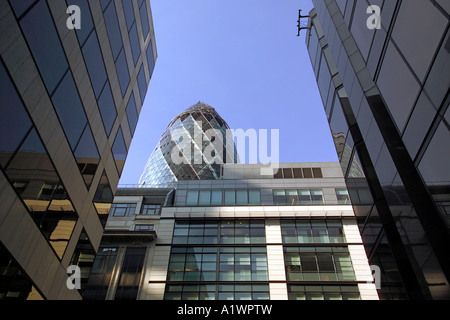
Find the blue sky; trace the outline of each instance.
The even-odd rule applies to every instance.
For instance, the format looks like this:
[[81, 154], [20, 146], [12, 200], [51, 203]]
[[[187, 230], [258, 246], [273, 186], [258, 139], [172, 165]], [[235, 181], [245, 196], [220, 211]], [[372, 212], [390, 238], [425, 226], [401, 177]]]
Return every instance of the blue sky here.
[[201, 101], [213, 106], [232, 129], [279, 129], [280, 139], [280, 162], [338, 161], [305, 44], [305, 31], [297, 38], [298, 9], [305, 15], [312, 9], [312, 2], [308, 0], [151, 0], [152, 11], [158, 55], [153, 75], [121, 178], [120, 184], [136, 184], [150, 155], [170, 121], [178, 114], [197, 102]]

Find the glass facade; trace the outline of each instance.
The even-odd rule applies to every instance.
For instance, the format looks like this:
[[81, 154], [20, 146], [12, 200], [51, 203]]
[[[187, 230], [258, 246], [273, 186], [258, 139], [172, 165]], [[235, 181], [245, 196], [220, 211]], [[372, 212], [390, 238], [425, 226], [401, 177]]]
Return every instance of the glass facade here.
[[[20, 256], [28, 264], [16, 267], [26, 279], [28, 271], [34, 276], [28, 279], [43, 299], [81, 299], [97, 248], [91, 244], [99, 242], [128, 149], [136, 127], [143, 100], [135, 86], [137, 82], [137, 70], [144, 70], [146, 76], [140, 86], [147, 88], [157, 58], [149, 1], [110, 1], [67, 0], [58, 2], [38, 1], [4, 1], [2, 12], [4, 19], [0, 41], [2, 45], [0, 64], [0, 91], [3, 101], [0, 107], [0, 222], [0, 241], [5, 249], [0, 252], [1, 261], [8, 261], [7, 252], [14, 256]], [[82, 274], [82, 289], [70, 291], [66, 285], [65, 266], [70, 262], [80, 267]], [[79, 6], [82, 16], [81, 29], [69, 29], [67, 23], [77, 17], [65, 11], [69, 5]], [[0, 298], [25, 298], [25, 294], [15, 294], [10, 286], [3, 291]], [[34, 272], [38, 266], [55, 272], [54, 276]], [[20, 238], [3, 230], [15, 230], [15, 234], [27, 235]], [[112, 157], [116, 165], [111, 166], [106, 160]], [[121, 20], [123, 14], [129, 21]]]
[[[448, 75], [450, 71], [448, 46], [450, 33], [448, 7], [434, 1], [371, 1], [336, 0], [326, 2], [313, 0], [314, 8], [310, 13], [310, 30], [306, 38], [306, 42], [322, 99], [347, 185], [348, 193], [358, 219], [368, 255], [382, 267], [381, 297], [388, 299], [450, 299], [450, 255], [446, 243], [450, 243], [448, 211], [449, 191], [448, 163], [449, 123], [445, 116], [449, 104], [448, 89], [450, 85]], [[374, 4], [381, 8], [381, 29], [367, 28], [367, 7]], [[420, 25], [415, 22], [416, 12], [421, 12]], [[339, 201], [345, 201], [346, 194], [337, 193]]]
[[[170, 186], [173, 182], [181, 180], [197, 180], [218, 179], [222, 177], [222, 165], [215, 162], [211, 163], [207, 159], [212, 156], [203, 153], [212, 148], [215, 155], [216, 151], [221, 156], [223, 163], [231, 162], [237, 164], [237, 154], [234, 142], [227, 142], [227, 131], [229, 128], [226, 123], [212, 107], [206, 104], [200, 102], [192, 106], [172, 120], [149, 159], [147, 163], [140, 179], [139, 184], [144, 187], [157, 187]], [[210, 129], [214, 129], [221, 133], [221, 137], [208, 137], [207, 132]], [[220, 150], [215, 150], [214, 139], [221, 139]], [[182, 153], [184, 158], [178, 162], [172, 160], [174, 154], [177, 156]], [[183, 139], [178, 140], [178, 133], [184, 133]], [[174, 133], [177, 137], [177, 141], [174, 141]], [[189, 160], [185, 157], [190, 154]], [[185, 138], [190, 141], [184, 141]]]

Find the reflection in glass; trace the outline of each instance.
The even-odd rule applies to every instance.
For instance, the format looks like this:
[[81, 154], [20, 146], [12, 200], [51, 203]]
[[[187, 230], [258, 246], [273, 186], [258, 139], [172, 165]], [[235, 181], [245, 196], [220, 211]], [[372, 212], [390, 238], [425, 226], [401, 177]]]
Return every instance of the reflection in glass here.
[[125, 144], [121, 128], [119, 128], [112, 148], [112, 151], [116, 165], [118, 171], [120, 176], [120, 174], [123, 169], [127, 154], [127, 150]]

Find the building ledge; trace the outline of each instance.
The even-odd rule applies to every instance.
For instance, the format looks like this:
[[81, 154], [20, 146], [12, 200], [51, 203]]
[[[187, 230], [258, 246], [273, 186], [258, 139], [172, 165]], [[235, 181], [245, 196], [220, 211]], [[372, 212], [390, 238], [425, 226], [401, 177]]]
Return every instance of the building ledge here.
[[121, 241], [125, 242], [140, 241], [150, 242], [156, 239], [157, 237], [156, 231], [144, 231], [122, 230], [105, 230], [103, 234], [102, 240], [113, 242], [117, 242]]

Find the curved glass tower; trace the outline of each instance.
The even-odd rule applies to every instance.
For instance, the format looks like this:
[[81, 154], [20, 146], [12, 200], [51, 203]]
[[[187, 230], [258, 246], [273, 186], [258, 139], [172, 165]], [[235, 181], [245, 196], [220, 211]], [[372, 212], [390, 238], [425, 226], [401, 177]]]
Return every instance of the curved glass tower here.
[[[181, 180], [199, 180], [220, 179], [222, 175], [222, 163], [237, 163], [238, 159], [235, 145], [227, 124], [220, 116], [213, 107], [199, 101], [174, 118], [169, 124], [156, 147], [148, 160], [139, 182], [140, 187], [170, 187], [172, 183]], [[215, 161], [211, 161], [211, 156], [215, 157]], [[222, 141], [216, 141], [219, 136]], [[213, 131], [216, 135], [210, 135]]]

